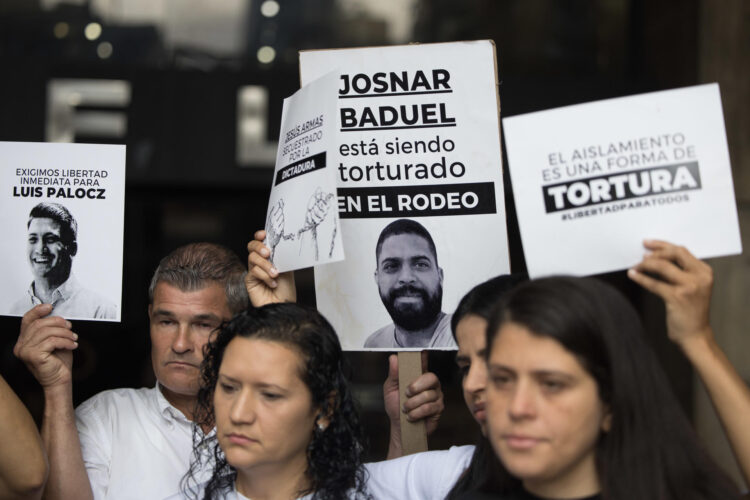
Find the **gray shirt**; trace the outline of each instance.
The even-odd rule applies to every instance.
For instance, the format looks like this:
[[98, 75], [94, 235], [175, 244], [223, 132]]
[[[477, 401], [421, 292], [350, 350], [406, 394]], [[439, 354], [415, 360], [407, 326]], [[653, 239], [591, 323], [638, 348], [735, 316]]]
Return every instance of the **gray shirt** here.
[[[452, 315], [441, 312], [441, 316], [430, 340], [429, 344], [418, 347], [427, 348], [457, 349], [457, 346], [452, 335], [450, 327], [451, 319]], [[388, 348], [396, 349], [404, 347], [397, 343], [395, 325], [392, 323], [377, 330], [368, 337], [364, 345], [365, 348]]]
[[[68, 279], [54, 291], [51, 303], [54, 307], [51, 314], [69, 319], [100, 319], [115, 320], [117, 316], [117, 308], [114, 303], [97, 293], [81, 286], [72, 274]], [[11, 307], [10, 314], [24, 315], [29, 310], [42, 302], [35, 294], [34, 282], [32, 282], [23, 297], [16, 301]]]

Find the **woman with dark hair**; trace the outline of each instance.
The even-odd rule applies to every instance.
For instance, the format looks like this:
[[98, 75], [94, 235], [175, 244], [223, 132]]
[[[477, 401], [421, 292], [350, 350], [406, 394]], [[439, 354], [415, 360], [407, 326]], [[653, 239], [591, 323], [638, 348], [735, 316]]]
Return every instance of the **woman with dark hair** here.
[[[225, 325], [208, 345], [202, 368], [202, 386], [198, 395], [196, 422], [203, 429], [216, 428], [216, 432], [205, 434], [196, 426], [194, 433], [194, 453], [190, 471], [183, 480], [183, 490], [186, 497], [198, 499], [283, 499], [298, 498], [327, 500], [368, 497], [365, 491], [365, 472], [361, 465], [362, 437], [359, 421], [342, 368], [343, 359], [338, 337], [329, 323], [316, 310], [289, 303], [279, 303], [242, 312]], [[214, 467], [208, 483], [198, 484], [203, 467]]]
[[458, 346], [456, 361], [462, 377], [462, 387], [465, 403], [479, 427], [477, 446], [454, 446], [447, 450], [424, 452], [389, 461], [367, 464], [370, 490], [379, 498], [440, 499], [444, 498], [453, 499], [468, 491], [495, 491], [499, 462], [485, 436], [485, 391], [487, 380], [484, 355], [487, 322], [498, 299], [519, 283], [526, 280], [526, 276], [513, 274], [495, 277], [475, 287], [461, 299], [452, 317], [451, 324], [453, 334]]
[[495, 471], [498, 483], [495, 492], [500, 499], [565, 498], [671, 500], [723, 500], [740, 497], [732, 482], [717, 468], [702, 449], [670, 389], [654, 355], [644, 342], [642, 327], [636, 311], [614, 288], [593, 279], [556, 277], [536, 280], [519, 286], [501, 299], [487, 326], [487, 435], [501, 463]]
[[475, 287], [461, 299], [452, 317], [451, 328], [458, 347], [456, 362], [462, 378], [462, 387], [465, 404], [480, 427], [476, 448], [474, 449], [469, 465], [456, 482], [446, 498], [452, 500], [467, 491], [493, 491], [497, 482], [497, 476], [494, 472], [499, 467], [499, 462], [486, 436], [486, 391], [487, 377], [485, 355], [486, 328], [492, 312], [498, 300], [515, 286], [527, 279], [525, 275], [515, 274], [495, 277]]

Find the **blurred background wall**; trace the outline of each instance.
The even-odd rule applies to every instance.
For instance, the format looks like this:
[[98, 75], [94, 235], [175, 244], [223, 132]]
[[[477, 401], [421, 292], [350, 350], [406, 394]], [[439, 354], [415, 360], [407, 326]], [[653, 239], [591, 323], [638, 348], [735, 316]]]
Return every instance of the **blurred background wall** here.
[[[146, 310], [148, 280], [160, 258], [175, 247], [196, 240], [218, 241], [246, 257], [245, 245], [264, 220], [278, 134], [282, 99], [298, 89], [297, 52], [305, 49], [493, 39], [497, 47], [502, 115], [506, 116], [587, 101], [715, 81], [720, 83], [745, 249], [750, 226], [750, 3], [745, 0], [462, 0], [154, 0], [3, 0], [0, 4], [0, 141], [53, 141], [127, 144], [127, 165], [123, 321], [117, 325], [76, 322], [74, 329], [82, 336], [75, 360], [75, 403], [112, 387], [152, 385]], [[662, 303], [633, 286], [621, 272], [602, 277], [622, 289], [642, 313], [650, 338], [685, 409], [689, 412], [712, 454], [740, 481], [709, 402], [680, 353], [666, 340]], [[712, 316], [719, 340], [745, 379], [750, 380], [750, 266], [746, 255], [712, 261], [717, 276]], [[349, 353], [354, 383], [368, 429], [371, 458], [385, 456], [387, 420], [382, 410], [381, 385], [386, 373], [386, 356], [380, 353]], [[431, 448], [472, 442], [477, 431], [463, 405], [452, 353], [431, 353], [430, 366], [441, 377], [448, 405], [438, 430], [431, 438]], [[0, 318], [0, 371], [39, 420], [43, 401], [38, 385], [12, 353], [20, 322], [19, 318]], [[513, 271], [526, 270], [506, 171], [506, 202]], [[312, 271], [297, 273], [301, 302], [314, 304]]]

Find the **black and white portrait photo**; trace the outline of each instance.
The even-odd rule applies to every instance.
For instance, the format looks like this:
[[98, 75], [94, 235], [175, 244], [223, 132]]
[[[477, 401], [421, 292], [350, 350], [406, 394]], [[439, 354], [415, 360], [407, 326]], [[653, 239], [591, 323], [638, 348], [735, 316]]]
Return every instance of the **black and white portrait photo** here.
[[423, 225], [411, 219], [399, 219], [390, 223], [381, 232], [375, 248], [376, 266], [374, 276], [380, 297], [393, 322], [378, 329], [368, 337], [364, 344], [364, 348], [415, 348], [454, 347], [455, 343], [450, 330], [450, 315], [442, 311], [443, 283], [444, 273], [438, 262], [437, 250], [432, 237]]
[[0, 240], [0, 268], [3, 278], [0, 288], [0, 315], [23, 316], [38, 304], [51, 304], [53, 308], [50, 314], [70, 320], [90, 320], [116, 322], [121, 320], [124, 214], [125, 146], [106, 144], [0, 142], [0, 226], [3, 236]]
[[73, 272], [73, 264], [78, 251], [78, 225], [75, 218], [66, 207], [58, 203], [42, 202], [33, 207], [28, 215], [27, 226], [27, 259], [33, 278], [28, 288], [11, 306], [10, 313], [22, 315], [37, 304], [47, 303], [54, 306], [52, 314], [67, 317], [83, 317], [95, 319], [116, 319], [117, 309], [115, 304], [101, 295], [82, 286]]

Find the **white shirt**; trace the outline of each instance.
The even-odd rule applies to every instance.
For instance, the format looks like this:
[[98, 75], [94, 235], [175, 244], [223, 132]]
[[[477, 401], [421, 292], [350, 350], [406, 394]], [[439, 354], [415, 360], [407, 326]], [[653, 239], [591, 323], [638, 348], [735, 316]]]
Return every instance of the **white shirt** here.
[[[129, 389], [116, 389], [99, 393], [79, 406], [76, 411], [77, 424], [83, 457], [95, 499], [162, 499], [179, 492], [181, 479], [188, 470], [192, 454], [192, 423], [165, 399], [158, 386], [153, 388]], [[198, 481], [207, 480], [211, 470], [204, 470]]]
[[[235, 483], [231, 491], [220, 492], [217, 497], [216, 495], [212, 500], [253, 500], [249, 497], [247, 497], [238, 491], [237, 491]], [[190, 498], [182, 492], [165, 500], [183, 500], [195, 498], [202, 499], [205, 491], [206, 481], [197, 488], [197, 495], [193, 493]], [[313, 494], [309, 494], [299, 498], [296, 500], [310, 500]]]
[[369, 475], [368, 482], [368, 490], [376, 500], [436, 500], [445, 498], [468, 466], [473, 455], [475, 447], [471, 445], [452, 447], [446, 450], [418, 453], [392, 460], [366, 464], [365, 466]]
[[[473, 445], [452, 447], [447, 450], [418, 453], [396, 459], [366, 464], [367, 480], [366, 490], [374, 500], [441, 500], [445, 498], [468, 466], [475, 450]], [[252, 500], [239, 493], [234, 486], [231, 491], [220, 493], [216, 500]], [[181, 492], [166, 500], [184, 500], [189, 497]], [[197, 498], [202, 498], [206, 484], [205, 482], [197, 487]], [[355, 492], [350, 492], [349, 499], [357, 500]], [[297, 500], [306, 500], [312, 498], [311, 494]]]

